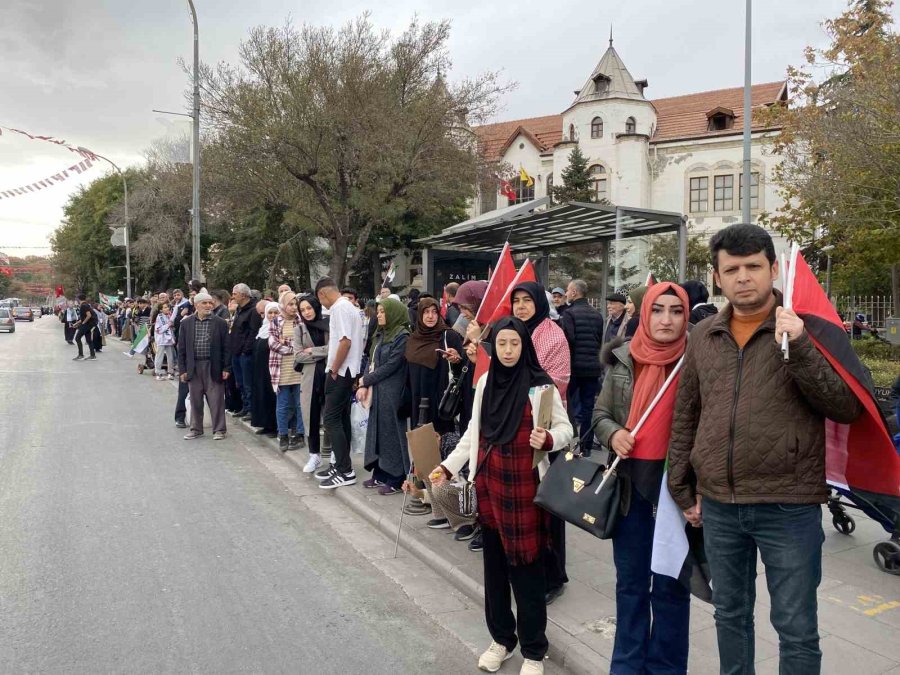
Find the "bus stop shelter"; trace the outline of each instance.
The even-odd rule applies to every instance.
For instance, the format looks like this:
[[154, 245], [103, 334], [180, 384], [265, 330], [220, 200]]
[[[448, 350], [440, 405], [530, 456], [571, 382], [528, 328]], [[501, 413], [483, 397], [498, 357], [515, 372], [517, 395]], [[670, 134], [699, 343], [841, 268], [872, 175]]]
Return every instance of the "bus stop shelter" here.
[[[686, 218], [680, 213], [580, 202], [569, 202], [543, 210], [539, 208], [549, 205], [549, 198], [538, 199], [486, 213], [448, 228], [439, 234], [417, 241], [423, 246], [422, 259], [426, 291], [434, 294], [434, 262], [439, 254], [449, 251], [482, 255], [501, 251], [507, 241], [513, 254], [530, 254], [534, 257], [539, 278], [545, 285], [549, 277], [549, 255], [551, 251], [582, 244], [600, 244], [604, 270], [610, 270], [609, 243], [654, 234], [678, 232], [678, 267], [679, 283], [685, 280], [687, 241]], [[622, 263], [621, 246], [616, 246], [614, 287], [620, 287]], [[604, 274], [601, 296], [607, 296], [608, 274]]]

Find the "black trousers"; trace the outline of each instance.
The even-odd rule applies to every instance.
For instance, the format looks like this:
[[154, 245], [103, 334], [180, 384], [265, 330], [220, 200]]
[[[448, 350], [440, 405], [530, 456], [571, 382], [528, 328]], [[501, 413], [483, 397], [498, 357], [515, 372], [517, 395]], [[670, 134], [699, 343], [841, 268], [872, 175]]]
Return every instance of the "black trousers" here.
[[321, 438], [320, 430], [322, 417], [322, 403], [321, 398], [315, 390], [315, 384], [314, 389], [311, 399], [309, 419], [304, 419], [308, 451], [311, 454], [320, 454]]
[[95, 348], [93, 340], [93, 336], [92, 327], [80, 326], [77, 330], [75, 336], [75, 341], [77, 345], [79, 356], [83, 356], [83, 351], [82, 338], [84, 338], [88, 346], [91, 357], [95, 357]]
[[73, 341], [76, 330], [68, 320], [64, 325], [64, 333], [66, 342], [71, 342]]
[[175, 411], [175, 421], [178, 423], [184, 423], [186, 416], [186, 402], [189, 392], [189, 387], [188, 383], [184, 382], [183, 383], [179, 377], [178, 384], [178, 390]]
[[335, 379], [330, 375], [326, 374], [324, 411], [323, 417], [325, 431], [329, 434], [332, 446], [334, 465], [339, 472], [348, 474], [352, 469], [350, 454], [350, 444], [351, 432], [350, 417], [352, 386], [354, 378], [348, 374]]
[[[547, 616], [545, 599], [546, 591], [543, 564], [541, 559], [526, 565], [509, 565], [500, 536], [494, 529], [482, 528], [485, 596], [485, 617], [487, 626], [493, 640], [512, 651], [520, 643], [523, 657], [531, 660], [542, 661], [548, 650], [546, 631]], [[516, 599], [517, 616], [513, 615], [512, 608], [511, 587]]]
[[[565, 533], [566, 521], [550, 514], [549, 519], [549, 527], [550, 547], [544, 552], [544, 564], [546, 587], [547, 591], [554, 591], [560, 588], [569, 581], [566, 572], [566, 550]], [[559, 458], [561, 452], [549, 453], [551, 464]]]

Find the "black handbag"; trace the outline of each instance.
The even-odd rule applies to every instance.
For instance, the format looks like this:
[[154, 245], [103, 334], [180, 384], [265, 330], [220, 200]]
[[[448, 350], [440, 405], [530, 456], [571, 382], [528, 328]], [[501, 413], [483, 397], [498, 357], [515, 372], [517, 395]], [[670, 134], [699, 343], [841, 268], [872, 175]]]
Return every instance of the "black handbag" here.
[[619, 516], [627, 513], [630, 502], [631, 489], [629, 477], [619, 474], [615, 468], [604, 472], [602, 466], [596, 462], [584, 457], [578, 451], [568, 451], [554, 461], [539, 484], [534, 503], [556, 516], [586, 531], [600, 539], [608, 539], [613, 536]]
[[[441, 397], [437, 410], [437, 417], [443, 421], [452, 421], [460, 414], [462, 403], [463, 382], [467, 373], [469, 368], [468, 362], [462, 369], [460, 377], [453, 379], [451, 374], [451, 379]], [[445, 350], [448, 348], [445, 334], [444, 340]]]

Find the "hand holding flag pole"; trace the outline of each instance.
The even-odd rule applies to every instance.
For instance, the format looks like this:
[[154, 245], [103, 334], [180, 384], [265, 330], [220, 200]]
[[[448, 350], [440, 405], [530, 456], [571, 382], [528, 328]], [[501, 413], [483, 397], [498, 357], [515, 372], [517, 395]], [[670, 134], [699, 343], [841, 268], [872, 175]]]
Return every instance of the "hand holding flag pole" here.
[[[683, 354], [658, 392], [640, 418], [633, 429], [629, 432], [635, 438], [647, 420], [672, 383], [677, 377], [683, 365], [684, 358]], [[617, 456], [605, 473], [598, 488], [595, 490], [595, 494], [599, 494], [609, 477], [618, 465], [622, 458]]]
[[[785, 309], [793, 310], [793, 291], [796, 275], [796, 265], [799, 252], [799, 246], [796, 242], [792, 244], [789, 265], [785, 265], [785, 256], [783, 252], [781, 256], [782, 268], [782, 272], [784, 280], [783, 287], [783, 305]], [[785, 362], [789, 361], [789, 343], [790, 335], [785, 331], [782, 335], [781, 348]]]

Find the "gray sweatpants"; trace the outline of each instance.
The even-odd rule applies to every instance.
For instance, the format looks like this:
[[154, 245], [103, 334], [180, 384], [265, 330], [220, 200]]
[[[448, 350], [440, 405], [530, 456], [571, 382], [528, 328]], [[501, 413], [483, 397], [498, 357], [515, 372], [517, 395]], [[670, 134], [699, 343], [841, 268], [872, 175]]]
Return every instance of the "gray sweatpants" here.
[[212, 420], [213, 432], [226, 432], [226, 423], [224, 397], [225, 393], [224, 382], [216, 382], [212, 380], [210, 372], [210, 363], [207, 359], [195, 362], [195, 372], [188, 384], [191, 409], [191, 430], [203, 433], [204, 396], [209, 406]]

